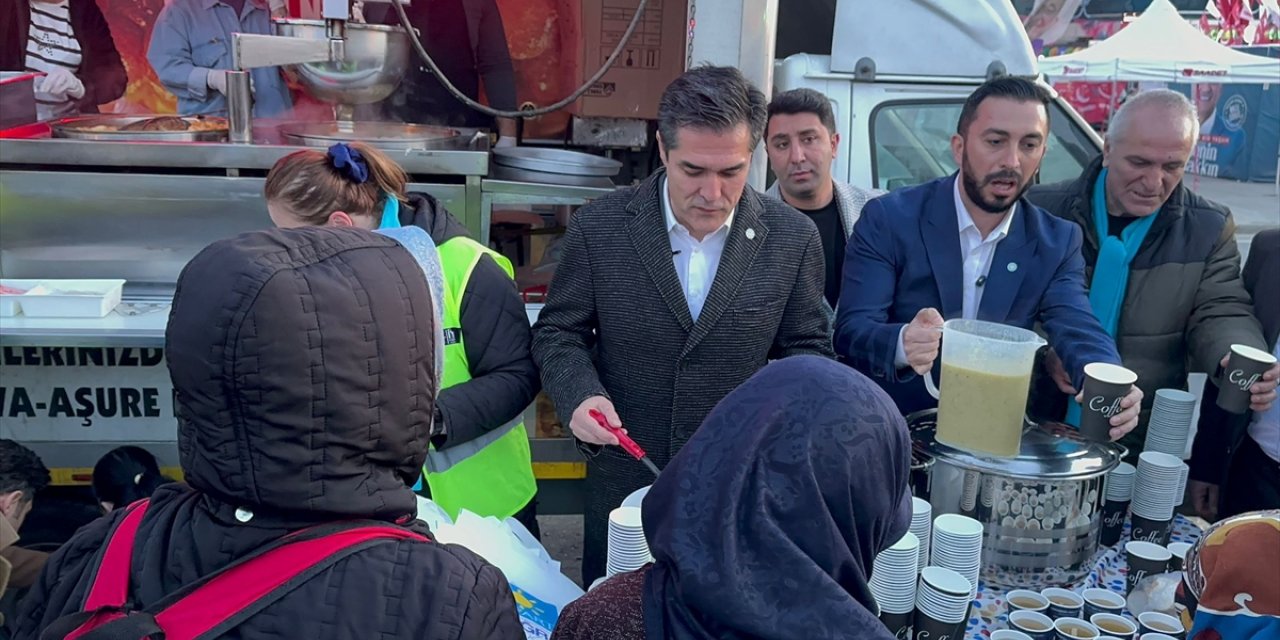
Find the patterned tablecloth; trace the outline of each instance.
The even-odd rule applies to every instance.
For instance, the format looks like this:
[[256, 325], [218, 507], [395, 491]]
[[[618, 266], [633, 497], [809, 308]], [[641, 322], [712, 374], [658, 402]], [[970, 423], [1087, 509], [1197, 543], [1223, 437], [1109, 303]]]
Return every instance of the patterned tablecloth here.
[[[1006, 591], [987, 586], [980, 580], [973, 608], [973, 615], [968, 624], [966, 635], [970, 640], [985, 640], [996, 630], [1008, 628], [1007, 623], [1008, 612], [1004, 598]], [[1117, 545], [1099, 550], [1094, 568], [1082, 584], [1077, 586], [1077, 590], [1100, 587], [1122, 594], [1125, 588], [1126, 563], [1123, 552], [1123, 544], [1129, 540], [1129, 525], [1126, 521], [1123, 537]], [[1182, 542], [1193, 543], [1199, 539], [1200, 529], [1193, 522], [1178, 514], [1173, 524], [1171, 542]]]

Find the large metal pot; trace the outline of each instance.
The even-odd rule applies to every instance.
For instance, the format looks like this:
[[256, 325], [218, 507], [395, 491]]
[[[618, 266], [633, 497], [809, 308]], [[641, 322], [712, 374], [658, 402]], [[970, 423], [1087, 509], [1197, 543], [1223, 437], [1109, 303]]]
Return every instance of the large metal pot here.
[[[346, 26], [345, 58], [343, 62], [321, 62], [283, 66], [285, 71], [305, 87], [308, 93], [317, 99], [336, 104], [367, 104], [381, 101], [393, 92], [410, 68], [411, 46], [407, 33], [402, 27], [364, 24], [348, 22]], [[277, 35], [314, 40], [328, 40], [328, 34], [324, 20], [292, 19], [277, 19], [272, 21]]]
[[985, 525], [982, 576], [986, 583], [999, 588], [1041, 587], [1076, 584], [1089, 575], [1097, 552], [1101, 525], [1102, 478], [1122, 460], [1124, 448], [1111, 444], [1090, 442], [1079, 438], [1073, 428], [1058, 423], [1026, 424], [1019, 455], [1007, 458], [989, 457], [952, 448], [933, 439], [936, 409], [908, 416], [916, 446], [934, 457], [929, 498], [934, 514], [955, 513], [973, 518]]

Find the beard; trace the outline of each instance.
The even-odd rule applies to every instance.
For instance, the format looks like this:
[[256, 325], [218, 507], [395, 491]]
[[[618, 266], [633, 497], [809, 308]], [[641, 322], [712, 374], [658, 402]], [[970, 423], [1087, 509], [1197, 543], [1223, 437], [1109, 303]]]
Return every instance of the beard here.
[[[1030, 181], [1023, 183], [1021, 175], [1012, 170], [1000, 171], [984, 176], [979, 183], [966, 156], [962, 160], [962, 185], [966, 194], [973, 203], [985, 212], [992, 214], [1003, 214], [1024, 195], [1031, 185]], [[1018, 186], [1016, 191], [1012, 196], [993, 198], [986, 198], [981, 189], [996, 180], [1011, 180]]]

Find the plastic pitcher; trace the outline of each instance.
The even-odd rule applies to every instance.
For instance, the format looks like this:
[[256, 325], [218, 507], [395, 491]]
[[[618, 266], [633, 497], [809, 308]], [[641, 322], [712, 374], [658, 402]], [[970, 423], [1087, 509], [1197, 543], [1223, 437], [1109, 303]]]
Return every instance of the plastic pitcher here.
[[972, 452], [1000, 456], [1015, 456], [1019, 451], [1031, 376], [1036, 352], [1047, 343], [1032, 331], [1001, 324], [976, 320], [955, 319], [944, 322], [941, 352], [942, 371], [939, 391], [930, 374], [924, 376], [927, 389], [939, 402], [936, 438], [942, 443]]

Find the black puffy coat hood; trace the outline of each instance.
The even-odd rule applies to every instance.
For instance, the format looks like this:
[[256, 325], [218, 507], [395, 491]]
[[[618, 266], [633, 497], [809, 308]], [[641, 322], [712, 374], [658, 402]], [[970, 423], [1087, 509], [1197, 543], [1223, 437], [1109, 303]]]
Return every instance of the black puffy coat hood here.
[[406, 481], [417, 475], [425, 458], [435, 395], [433, 315], [428, 284], [413, 257], [392, 239], [355, 229], [304, 228], [257, 231], [212, 244], [201, 252], [182, 270], [166, 334], [167, 361], [176, 393], [180, 460], [188, 483], [201, 492], [234, 505], [309, 520], [355, 517], [392, 520], [415, 512], [415, 498]]

